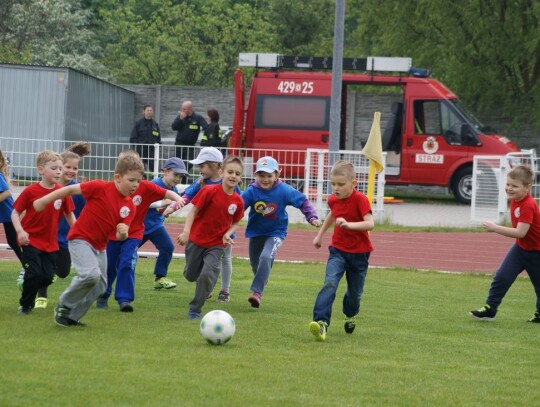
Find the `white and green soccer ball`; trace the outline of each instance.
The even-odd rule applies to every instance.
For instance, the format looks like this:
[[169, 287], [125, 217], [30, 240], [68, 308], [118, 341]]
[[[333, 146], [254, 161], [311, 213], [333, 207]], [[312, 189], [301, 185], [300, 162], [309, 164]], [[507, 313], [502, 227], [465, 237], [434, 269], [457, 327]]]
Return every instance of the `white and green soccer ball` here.
[[231, 340], [235, 333], [235, 322], [231, 315], [224, 311], [220, 310], [215, 310], [207, 313], [202, 319], [200, 325], [200, 332], [201, 334], [209, 344], [216, 345], [222, 345]]

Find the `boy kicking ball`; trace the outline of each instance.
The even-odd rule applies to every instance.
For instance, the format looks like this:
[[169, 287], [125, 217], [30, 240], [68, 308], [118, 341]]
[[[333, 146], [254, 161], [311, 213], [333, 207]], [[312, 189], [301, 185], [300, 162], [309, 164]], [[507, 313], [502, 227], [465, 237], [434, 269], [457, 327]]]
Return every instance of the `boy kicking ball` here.
[[330, 253], [327, 263], [324, 283], [316, 299], [313, 312], [313, 320], [309, 325], [309, 330], [317, 340], [324, 341], [330, 324], [332, 309], [339, 283], [345, 273], [348, 287], [343, 299], [344, 329], [347, 334], [353, 333], [356, 325], [356, 317], [359, 311], [361, 298], [368, 267], [368, 259], [373, 248], [367, 232], [374, 229], [374, 223], [369, 202], [366, 196], [355, 189], [357, 183], [354, 166], [350, 162], [344, 161], [337, 161], [333, 167], [331, 173], [332, 194], [328, 199], [330, 211], [313, 243], [316, 248], [320, 248], [323, 234], [335, 222], [335, 226], [329, 249]]

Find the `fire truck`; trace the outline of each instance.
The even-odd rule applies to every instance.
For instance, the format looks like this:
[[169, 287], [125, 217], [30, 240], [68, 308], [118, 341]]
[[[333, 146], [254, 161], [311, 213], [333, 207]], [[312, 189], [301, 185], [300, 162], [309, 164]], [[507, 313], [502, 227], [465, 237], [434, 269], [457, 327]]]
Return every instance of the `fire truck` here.
[[[382, 148], [386, 155], [385, 182], [391, 185], [428, 185], [449, 187], [458, 202], [470, 203], [472, 194], [472, 177], [473, 155], [503, 155], [521, 150], [507, 138], [481, 123], [444, 84], [432, 78], [428, 70], [412, 68], [412, 60], [408, 58], [369, 57], [365, 58], [345, 58], [343, 62], [340, 136], [340, 149], [361, 149], [361, 142], [350, 143], [356, 134], [347, 134], [347, 90], [362, 87], [391, 87], [398, 90], [396, 98], [381, 115]], [[229, 148], [247, 147], [254, 161], [266, 150], [278, 149], [303, 150], [310, 148], [328, 149], [332, 77], [332, 58], [283, 56], [278, 54], [243, 53], [239, 57], [239, 68], [235, 74], [235, 108], [232, 133], [229, 140]], [[282, 177], [303, 176], [303, 163], [287, 163], [298, 165], [283, 166]], [[246, 104], [245, 73], [241, 70], [246, 67], [256, 68]], [[305, 160], [305, 155], [299, 154], [298, 161]]]

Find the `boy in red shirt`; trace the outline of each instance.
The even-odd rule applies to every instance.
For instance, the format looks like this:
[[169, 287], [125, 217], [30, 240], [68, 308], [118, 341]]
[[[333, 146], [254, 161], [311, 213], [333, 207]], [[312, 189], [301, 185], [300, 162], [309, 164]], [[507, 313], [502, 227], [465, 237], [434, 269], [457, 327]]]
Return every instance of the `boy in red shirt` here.
[[224, 160], [220, 175], [223, 183], [203, 187], [191, 202], [194, 206], [187, 215], [183, 232], [176, 238], [179, 244], [186, 247], [185, 251], [186, 261], [184, 276], [190, 282], [196, 281], [195, 295], [189, 306], [188, 319], [200, 319], [204, 304], [215, 285], [221, 270], [222, 259], [225, 253], [226, 246], [235, 243], [231, 237], [237, 229], [238, 225], [244, 214], [244, 203], [239, 194], [235, 191], [235, 187], [240, 183], [244, 165], [239, 157], [229, 156]]
[[32, 205], [34, 201], [54, 191], [62, 188], [59, 184], [62, 173], [62, 160], [60, 155], [49, 150], [45, 150], [37, 155], [37, 169], [42, 181], [25, 188], [18, 198], [14, 203], [14, 209], [12, 213], [12, 222], [16, 232], [18, 242], [21, 247], [22, 261], [25, 268], [24, 279], [20, 301], [19, 314], [28, 315], [34, 307], [36, 295], [41, 287], [46, 287], [52, 283], [56, 268], [56, 258], [59, 250], [58, 239], [58, 227], [61, 217], [64, 215], [71, 226], [75, 222], [74, 205], [71, 198], [60, 197], [47, 202], [51, 205], [44, 206], [42, 212], [37, 213]]
[[344, 161], [337, 161], [331, 171], [331, 181], [333, 194], [327, 199], [330, 211], [313, 243], [316, 248], [321, 248], [322, 237], [326, 230], [335, 222], [334, 230], [329, 250], [330, 254], [327, 263], [324, 283], [316, 299], [313, 312], [313, 320], [309, 326], [310, 331], [318, 341], [324, 341], [331, 318], [332, 307], [341, 278], [346, 274], [347, 288], [343, 300], [343, 311], [345, 315], [344, 328], [346, 333], [350, 334], [354, 331], [356, 324], [356, 317], [359, 311], [361, 298], [368, 267], [369, 256], [373, 249], [368, 232], [374, 229], [374, 223], [369, 202], [366, 196], [355, 189], [357, 183], [354, 166], [350, 162]]
[[65, 327], [86, 325], [79, 321], [86, 313], [94, 301], [107, 289], [107, 272], [106, 245], [111, 233], [115, 232], [117, 240], [125, 240], [128, 236], [129, 227], [135, 215], [135, 206], [130, 197], [140, 184], [144, 171], [144, 166], [138, 158], [129, 156], [118, 159], [116, 164], [113, 181], [96, 180], [64, 187], [57, 190], [34, 202], [34, 208], [39, 212], [49, 203], [69, 195], [82, 194], [86, 200], [86, 204], [79, 218], [71, 228], [68, 234], [68, 246], [72, 261], [77, 273], [70, 285], [60, 296], [59, 303], [55, 309], [55, 322], [59, 325]]
[[[162, 199], [174, 200], [180, 208], [184, 206], [184, 201], [176, 192], [161, 187], [152, 182], [143, 180], [131, 197], [136, 209], [136, 213], [130, 227], [128, 239], [119, 240], [112, 234], [107, 245], [107, 288], [104, 294], [98, 298], [96, 306], [101, 309], [107, 308], [107, 302], [112, 292], [112, 286], [116, 279], [115, 293], [114, 297], [119, 305], [120, 312], [134, 312], [132, 304], [135, 298], [135, 272], [138, 255], [137, 251], [143, 238], [144, 228], [144, 220], [151, 204]], [[133, 154], [139, 159], [137, 151], [128, 150], [120, 154], [120, 158], [126, 154]], [[184, 163], [179, 158], [173, 157], [179, 161], [185, 169]], [[176, 287], [174, 283], [166, 281]]]
[[498, 308], [507, 292], [520, 273], [524, 270], [528, 273], [536, 293], [536, 312], [527, 322], [540, 323], [540, 211], [535, 200], [531, 195], [530, 191], [535, 175], [529, 167], [522, 165], [518, 165], [508, 172], [505, 190], [510, 201], [510, 213], [512, 227], [501, 226], [489, 221], [484, 222], [484, 226], [488, 231], [497, 233], [507, 237], [516, 239], [493, 278], [485, 306], [477, 310], [470, 311], [470, 315], [474, 318], [486, 321], [494, 321]]

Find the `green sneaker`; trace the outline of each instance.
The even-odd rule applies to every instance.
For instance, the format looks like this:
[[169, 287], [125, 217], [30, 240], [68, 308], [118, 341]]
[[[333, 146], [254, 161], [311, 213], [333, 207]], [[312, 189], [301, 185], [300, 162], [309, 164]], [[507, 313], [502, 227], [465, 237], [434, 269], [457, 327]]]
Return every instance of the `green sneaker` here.
[[48, 302], [47, 298], [43, 297], [38, 297], [35, 302], [35, 304], [34, 308], [38, 308], [43, 309], [47, 308], [47, 302]]
[[529, 319], [528, 318], [527, 322], [537, 323], [540, 323], [540, 311], [536, 311], [533, 316]]
[[327, 329], [328, 325], [326, 322], [322, 321], [312, 321], [309, 325], [309, 329], [310, 331], [318, 341], [324, 341], [326, 338]]
[[154, 282], [154, 288], [157, 289], [172, 289], [174, 288], [178, 285], [165, 277], [160, 278]]
[[494, 321], [497, 310], [493, 310], [490, 306], [486, 304], [486, 305], [479, 309], [470, 311], [469, 313], [473, 318], [486, 321]]
[[356, 316], [351, 317], [347, 317], [346, 315], [344, 322], [344, 329], [347, 334], [351, 334], [354, 332], [356, 325]]

